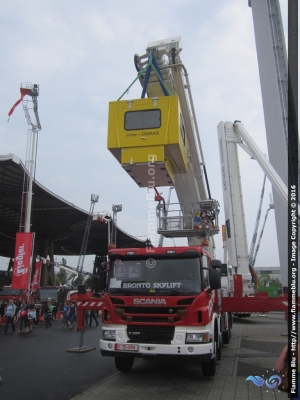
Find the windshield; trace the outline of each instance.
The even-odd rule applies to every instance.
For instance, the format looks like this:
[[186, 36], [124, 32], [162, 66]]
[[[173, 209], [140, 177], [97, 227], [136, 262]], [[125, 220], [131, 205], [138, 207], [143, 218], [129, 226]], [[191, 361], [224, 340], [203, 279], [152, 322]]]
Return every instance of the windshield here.
[[156, 259], [151, 258], [142, 260], [141, 259], [125, 260], [113, 260], [110, 265], [109, 278], [108, 293], [133, 294], [133, 295], [144, 294], [163, 294], [178, 295], [187, 294], [185, 295], [199, 294], [201, 291], [200, 266], [200, 259], [198, 258]]
[[0, 296], [19, 296], [23, 294], [23, 290], [19, 289], [15, 289], [10, 287], [4, 287], [0, 289]]
[[40, 296], [40, 300], [51, 299], [56, 301], [57, 299], [57, 294], [58, 290], [56, 289], [41, 289], [39, 290]]

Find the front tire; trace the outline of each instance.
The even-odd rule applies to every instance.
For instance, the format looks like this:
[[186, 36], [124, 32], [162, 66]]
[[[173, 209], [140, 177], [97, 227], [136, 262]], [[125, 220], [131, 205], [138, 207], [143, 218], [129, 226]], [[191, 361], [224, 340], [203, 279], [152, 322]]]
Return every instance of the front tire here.
[[201, 362], [201, 365], [203, 376], [208, 377], [214, 377], [216, 372], [216, 359], [215, 357], [208, 362]]
[[222, 333], [223, 341], [224, 344], [229, 344], [231, 336], [231, 328], [230, 323], [228, 323], [228, 327], [227, 331], [226, 331]]
[[117, 370], [123, 372], [129, 372], [132, 368], [134, 362], [134, 358], [132, 357], [115, 357], [115, 365]]
[[216, 341], [216, 361], [220, 361], [222, 356], [222, 335], [221, 333], [218, 337], [219, 339], [220, 340]]

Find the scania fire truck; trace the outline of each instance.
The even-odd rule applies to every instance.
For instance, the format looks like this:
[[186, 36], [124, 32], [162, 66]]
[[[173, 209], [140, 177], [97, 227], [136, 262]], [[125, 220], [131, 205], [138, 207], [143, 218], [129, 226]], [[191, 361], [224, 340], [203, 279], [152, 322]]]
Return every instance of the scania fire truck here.
[[163, 247], [153, 248], [151, 254], [147, 253], [144, 249], [119, 249], [111, 250], [109, 254], [108, 284], [102, 309], [103, 327], [103, 334], [100, 343], [101, 352], [103, 356], [114, 356], [117, 370], [126, 371], [131, 369], [135, 357], [164, 356], [194, 356], [199, 358], [204, 375], [213, 376], [215, 372], [215, 363], [221, 356], [222, 338], [221, 334], [222, 326], [222, 297], [220, 291], [220, 273], [212, 267], [220, 267], [218, 260], [211, 260], [210, 255], [199, 246], [169, 248]]
[[[155, 247], [124, 249], [117, 248], [109, 250], [102, 310], [103, 327], [100, 348], [103, 356], [114, 356], [117, 370], [129, 372], [136, 357], [167, 356], [188, 357], [199, 357], [204, 376], [215, 376], [216, 361], [221, 357], [222, 342], [228, 343], [230, 338], [231, 314], [222, 312], [222, 299], [225, 294], [221, 289], [220, 271], [222, 262], [213, 258], [215, 249], [213, 236], [219, 232], [218, 217], [219, 203], [211, 198], [209, 186], [187, 71], [180, 58], [181, 37], [149, 43], [146, 54], [142, 56], [135, 55], [134, 60], [140, 82], [143, 88], [141, 99], [115, 101], [109, 104], [108, 148], [131, 178], [140, 186], [156, 191], [158, 227], [158, 233], [169, 238], [186, 238], [187, 246], [175, 247]], [[167, 205], [157, 190], [159, 186], [174, 186], [179, 203]]]

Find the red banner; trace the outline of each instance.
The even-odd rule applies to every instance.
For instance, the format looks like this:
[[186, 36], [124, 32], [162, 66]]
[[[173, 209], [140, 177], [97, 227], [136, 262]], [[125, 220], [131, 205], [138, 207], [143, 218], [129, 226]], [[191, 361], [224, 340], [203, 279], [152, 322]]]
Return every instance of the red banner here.
[[28, 289], [28, 284], [30, 269], [33, 246], [33, 233], [23, 233], [25, 232], [19, 233], [19, 231], [16, 235], [16, 239], [15, 252], [13, 272], [12, 281], [12, 288]]
[[226, 242], [226, 226], [224, 225], [222, 225], [222, 236], [223, 242]]
[[20, 104], [21, 100], [22, 101], [25, 96], [26, 95], [31, 93], [31, 89], [21, 88], [20, 87], [21, 96], [19, 100], [17, 100], [17, 102], [13, 105], [8, 114], [9, 118], [10, 118], [10, 117], [19, 103]]
[[41, 261], [35, 263], [35, 270], [34, 274], [32, 278], [32, 291], [38, 290], [40, 288], [40, 284], [41, 268]]

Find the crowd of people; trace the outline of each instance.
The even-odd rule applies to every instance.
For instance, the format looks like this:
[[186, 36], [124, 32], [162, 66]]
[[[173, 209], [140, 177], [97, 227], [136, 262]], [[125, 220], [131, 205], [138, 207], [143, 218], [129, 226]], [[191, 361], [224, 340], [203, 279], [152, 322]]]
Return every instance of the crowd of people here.
[[[24, 299], [20, 302], [10, 299], [9, 301], [0, 301], [0, 324], [4, 324], [4, 329], [2, 333], [7, 334], [10, 325], [13, 333], [29, 333], [33, 331], [33, 328], [39, 328], [39, 322], [44, 322], [44, 328], [51, 328], [53, 320], [62, 319], [61, 329], [73, 329], [77, 318], [77, 301], [68, 301], [66, 300], [62, 303], [48, 299], [41, 301], [37, 299], [33, 299], [28, 302]], [[90, 311], [85, 311], [85, 327], [92, 327], [92, 323], [93, 319], [98, 327], [97, 313], [94, 309]], [[16, 330], [16, 326], [18, 326], [18, 331]]]

